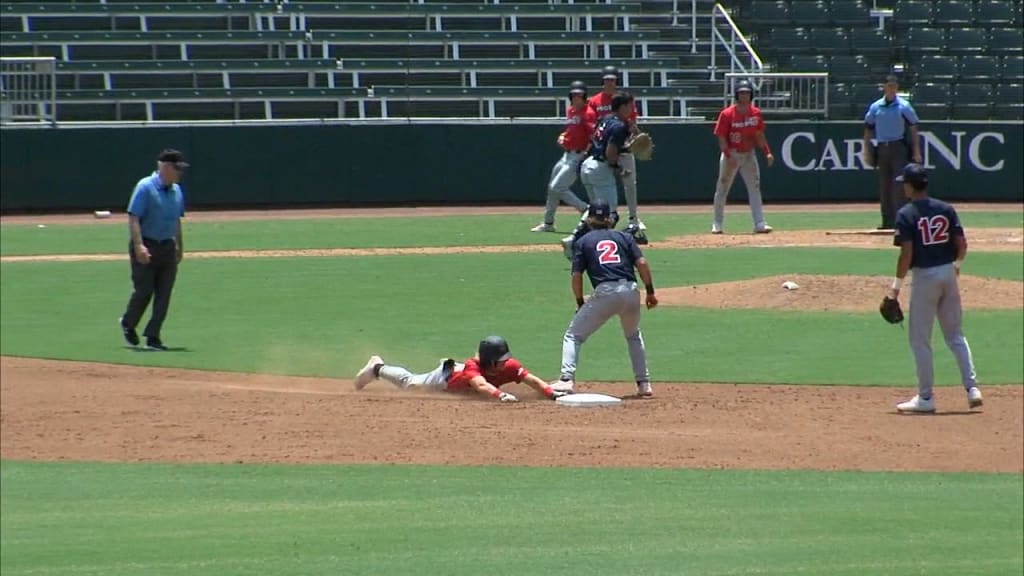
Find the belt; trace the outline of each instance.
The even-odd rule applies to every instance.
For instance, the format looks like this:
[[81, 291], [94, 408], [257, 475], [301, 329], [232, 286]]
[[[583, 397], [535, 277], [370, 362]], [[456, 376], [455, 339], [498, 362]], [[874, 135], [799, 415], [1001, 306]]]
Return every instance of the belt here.
[[143, 243], [147, 242], [155, 244], [159, 244], [172, 243], [176, 240], [173, 238], [161, 240], [156, 239], [147, 237], [143, 237]]
[[902, 139], [898, 139], [900, 140], [894, 140], [882, 142], [878, 142], [878, 146], [886, 146], [898, 144], [902, 145], [904, 143]]
[[586, 149], [576, 150], [568, 150], [568, 149], [564, 151], [568, 153], [578, 154], [582, 154], [586, 152], [587, 151]]

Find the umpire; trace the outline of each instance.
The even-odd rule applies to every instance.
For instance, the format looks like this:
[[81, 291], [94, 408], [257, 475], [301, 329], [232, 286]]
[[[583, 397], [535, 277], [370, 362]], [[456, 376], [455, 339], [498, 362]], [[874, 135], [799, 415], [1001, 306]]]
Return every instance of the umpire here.
[[[864, 164], [869, 167], [874, 166], [878, 167], [879, 194], [882, 223], [879, 229], [894, 229], [896, 213], [906, 202], [900, 183], [894, 183], [894, 179], [909, 161], [907, 153], [912, 152], [913, 163], [921, 163], [921, 152], [917, 126], [919, 120], [911, 104], [897, 95], [899, 85], [896, 77], [891, 75], [886, 78], [883, 97], [871, 103], [865, 116], [865, 125], [863, 134]], [[876, 148], [871, 146], [872, 135], [877, 143]]]
[[146, 338], [146, 348], [153, 350], [167, 350], [160, 337], [162, 325], [167, 314], [178, 265], [183, 255], [181, 219], [184, 215], [184, 202], [181, 188], [178, 183], [187, 164], [181, 152], [173, 149], [165, 149], [157, 157], [157, 170], [137, 183], [128, 206], [130, 233], [129, 258], [134, 289], [120, 322], [124, 338], [133, 347], [140, 343], [136, 327], [151, 299], [153, 303], [151, 317], [143, 333]]

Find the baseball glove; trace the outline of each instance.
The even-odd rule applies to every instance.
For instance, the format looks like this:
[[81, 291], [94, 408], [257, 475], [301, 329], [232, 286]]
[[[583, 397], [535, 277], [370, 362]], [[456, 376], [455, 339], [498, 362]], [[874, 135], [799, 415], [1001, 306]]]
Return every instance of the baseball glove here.
[[880, 313], [885, 320], [891, 324], [896, 324], [901, 323], [904, 319], [904, 315], [898, 300], [885, 295], [879, 307]]
[[654, 144], [650, 135], [645, 132], [639, 132], [627, 142], [627, 147], [637, 160], [647, 161], [651, 159], [654, 149]]

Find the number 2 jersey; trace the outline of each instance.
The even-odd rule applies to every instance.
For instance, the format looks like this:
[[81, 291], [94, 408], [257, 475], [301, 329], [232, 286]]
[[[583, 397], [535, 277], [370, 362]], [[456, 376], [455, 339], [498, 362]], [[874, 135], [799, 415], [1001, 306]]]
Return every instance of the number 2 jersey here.
[[911, 268], [927, 268], [945, 265], [953, 262], [956, 258], [956, 245], [953, 238], [965, 235], [955, 208], [945, 202], [929, 197], [911, 201], [900, 209], [896, 217], [894, 243], [897, 247], [910, 240], [913, 244]]
[[624, 280], [635, 282], [635, 264], [643, 255], [633, 236], [624, 232], [608, 229], [596, 229], [587, 233], [574, 243], [574, 252], [572, 262], [572, 273], [581, 273], [586, 271], [593, 287], [605, 282], [613, 282]]

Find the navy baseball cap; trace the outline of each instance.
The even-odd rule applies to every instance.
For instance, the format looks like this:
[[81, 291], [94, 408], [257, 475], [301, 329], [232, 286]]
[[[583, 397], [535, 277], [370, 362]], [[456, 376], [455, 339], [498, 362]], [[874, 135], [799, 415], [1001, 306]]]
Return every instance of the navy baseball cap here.
[[894, 179], [895, 182], [906, 182], [919, 185], [928, 184], [928, 174], [927, 170], [923, 165], [915, 163], [911, 163], [906, 165]]
[[589, 216], [594, 218], [607, 219], [610, 217], [611, 210], [608, 202], [603, 199], [594, 199], [589, 205]]

